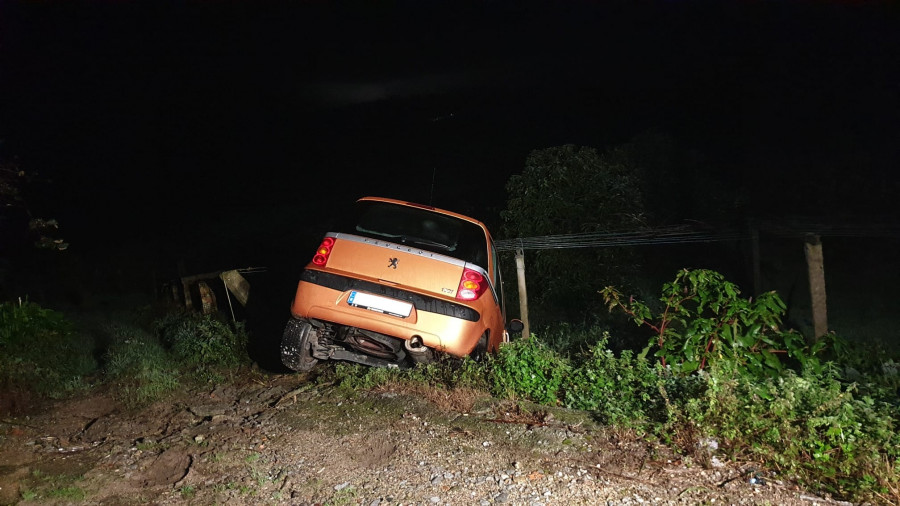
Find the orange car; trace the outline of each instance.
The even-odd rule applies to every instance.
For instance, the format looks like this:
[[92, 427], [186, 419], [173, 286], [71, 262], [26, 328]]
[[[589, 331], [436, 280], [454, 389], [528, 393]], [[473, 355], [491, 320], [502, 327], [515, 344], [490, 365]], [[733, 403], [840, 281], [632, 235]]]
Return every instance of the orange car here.
[[385, 367], [406, 367], [433, 360], [441, 354], [459, 358], [495, 352], [501, 343], [509, 341], [509, 333], [522, 331], [522, 321], [512, 320], [507, 328], [497, 250], [485, 225], [470, 217], [424, 205], [384, 198], [366, 197], [357, 201], [351, 220], [326, 235], [301, 275], [281, 344], [282, 362], [293, 371], [311, 370], [318, 361], [331, 359]]

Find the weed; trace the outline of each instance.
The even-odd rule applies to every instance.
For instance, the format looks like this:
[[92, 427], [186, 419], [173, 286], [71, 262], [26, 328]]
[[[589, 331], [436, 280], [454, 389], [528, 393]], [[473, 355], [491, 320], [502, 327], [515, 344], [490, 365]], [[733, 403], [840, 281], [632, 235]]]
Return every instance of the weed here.
[[118, 386], [119, 396], [128, 407], [137, 407], [159, 400], [179, 387], [178, 371], [174, 370], [165, 350], [157, 340], [150, 335], [139, 331], [133, 333], [130, 337], [112, 344], [107, 353], [107, 374], [113, 383]]
[[62, 499], [72, 501], [80, 501], [85, 499], [86, 495], [85, 491], [81, 488], [76, 486], [63, 486], [61, 487], [53, 488], [45, 492], [44, 496], [53, 499]]
[[741, 298], [739, 288], [716, 272], [702, 269], [692, 270], [684, 269], [677, 273], [674, 281], [664, 285], [660, 299], [664, 306], [661, 312], [654, 316], [649, 306], [632, 298], [626, 301], [614, 287], [606, 287], [601, 292], [610, 309], [620, 309], [637, 323], [654, 331], [650, 343], [643, 351], [644, 356], [653, 348], [661, 364], [680, 374], [688, 374], [705, 368], [715, 360], [739, 372], [755, 376], [777, 376], [783, 369], [785, 360], [795, 361], [802, 368], [819, 369], [821, 361], [815, 356], [831, 343], [829, 339], [822, 339], [809, 347], [800, 333], [779, 329], [787, 306], [775, 292], [762, 293], [755, 300]]
[[85, 377], [93, 373], [98, 366], [93, 357], [94, 341], [83, 334], [62, 313], [43, 308], [32, 302], [20, 300], [16, 302], [0, 303], [0, 384], [28, 390], [52, 398], [61, 398], [86, 389]]
[[567, 407], [594, 412], [602, 423], [615, 424], [633, 427], [651, 422], [666, 422], [665, 398], [660, 395], [660, 386], [664, 382], [657, 368], [651, 366], [642, 355], [635, 356], [631, 350], [623, 350], [618, 358], [605, 346], [609, 335], [605, 334], [584, 356], [579, 357], [563, 384], [564, 398]]
[[140, 441], [135, 446], [138, 450], [145, 451], [155, 452], [166, 448], [166, 445], [156, 441]]
[[515, 341], [500, 348], [499, 353], [490, 361], [492, 388], [495, 393], [503, 397], [520, 396], [544, 404], [557, 404], [561, 387], [566, 376], [570, 370], [570, 365], [566, 359], [544, 345], [536, 337]]
[[270, 480], [267, 474], [256, 466], [251, 466], [250, 471], [250, 477], [254, 480], [258, 487], [262, 488]]
[[[611, 287], [603, 291], [610, 308], [624, 310], [634, 321], [655, 331], [648, 346], [639, 354], [626, 349], [615, 355], [607, 346], [610, 336], [599, 329], [572, 329], [561, 325], [547, 338], [537, 336], [507, 345], [488, 364], [487, 374], [494, 393], [503, 397], [524, 397], [543, 404], [563, 403], [568, 407], [594, 412], [601, 422], [612, 424], [616, 430], [631, 429], [640, 437], [654, 436], [685, 456], [686, 461], [709, 462], [716, 452], [732, 459], [758, 461], [810, 486], [840, 497], [863, 500], [897, 498], [900, 481], [893, 472], [900, 453], [900, 438], [896, 431], [900, 418], [896, 413], [898, 373], [893, 354], [873, 354], [867, 359], [853, 359], [843, 347], [841, 340], [832, 334], [810, 346], [797, 334], [779, 329], [785, 306], [774, 292], [752, 300], [740, 298], [738, 288], [712, 271], [683, 271], [663, 289], [663, 306], [656, 316], [643, 303], [625, 299]], [[659, 361], [646, 358], [652, 349]], [[845, 360], [841, 366], [825, 358]]]
[[189, 499], [193, 498], [196, 493], [195, 487], [188, 485], [180, 487], [179, 492], [182, 499]]
[[896, 478], [883, 473], [900, 457], [900, 439], [895, 432], [897, 421], [892, 407], [866, 396], [856, 397], [855, 387], [841, 385], [833, 371], [817, 375], [810, 371], [799, 374], [787, 370], [781, 377], [766, 379], [761, 383], [768, 395], [759, 395], [761, 385], [746, 378], [723, 375], [713, 367], [708, 376], [706, 396], [684, 400], [686, 422], [698, 428], [706, 435], [723, 438], [723, 447], [734, 456], [764, 461], [786, 473], [791, 473], [801, 480], [843, 497], [868, 496], [884, 492]]
[[328, 506], [343, 506], [353, 504], [357, 504], [358, 492], [356, 488], [352, 486], [348, 486], [339, 490], [327, 501], [324, 504]]

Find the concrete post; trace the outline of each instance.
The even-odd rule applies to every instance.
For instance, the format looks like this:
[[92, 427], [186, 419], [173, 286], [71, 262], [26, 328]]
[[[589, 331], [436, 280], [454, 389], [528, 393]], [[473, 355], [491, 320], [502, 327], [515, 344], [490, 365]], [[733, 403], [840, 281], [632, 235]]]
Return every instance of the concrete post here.
[[521, 248], [516, 250], [515, 259], [516, 263], [521, 319], [524, 325], [522, 333], [525, 339], [530, 338], [530, 328], [528, 316], [528, 308], [526, 288], [525, 273], [524, 252]]

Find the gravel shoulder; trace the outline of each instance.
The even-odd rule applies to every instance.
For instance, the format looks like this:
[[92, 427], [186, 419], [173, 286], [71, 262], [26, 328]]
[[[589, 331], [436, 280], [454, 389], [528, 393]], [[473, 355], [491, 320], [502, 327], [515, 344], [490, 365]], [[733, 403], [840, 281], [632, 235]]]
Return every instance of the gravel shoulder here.
[[86, 397], [55, 402], [37, 413], [0, 420], [0, 504], [223, 504], [360, 505], [503, 504], [517, 505], [608, 504], [774, 504], [782, 505], [849, 504], [817, 496], [755, 468], [752, 463], [721, 462], [713, 457], [705, 465], [673, 456], [665, 449], [598, 426], [584, 413], [533, 406], [457, 392], [442, 403], [439, 391], [423, 395], [386, 389], [352, 394], [314, 382], [304, 375], [265, 374], [247, 371], [231, 382], [181, 392], [169, 399], [139, 410], [124, 410], [109, 392], [95, 392]]

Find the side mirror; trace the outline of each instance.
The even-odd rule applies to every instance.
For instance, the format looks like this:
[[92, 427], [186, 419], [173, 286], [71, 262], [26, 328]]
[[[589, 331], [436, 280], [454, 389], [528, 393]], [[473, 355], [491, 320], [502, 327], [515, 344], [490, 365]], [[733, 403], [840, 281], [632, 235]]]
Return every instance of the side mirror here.
[[517, 319], [513, 319], [508, 322], [507, 327], [507, 332], [514, 333], [518, 333], [522, 332], [524, 328], [524, 324], [521, 320]]

